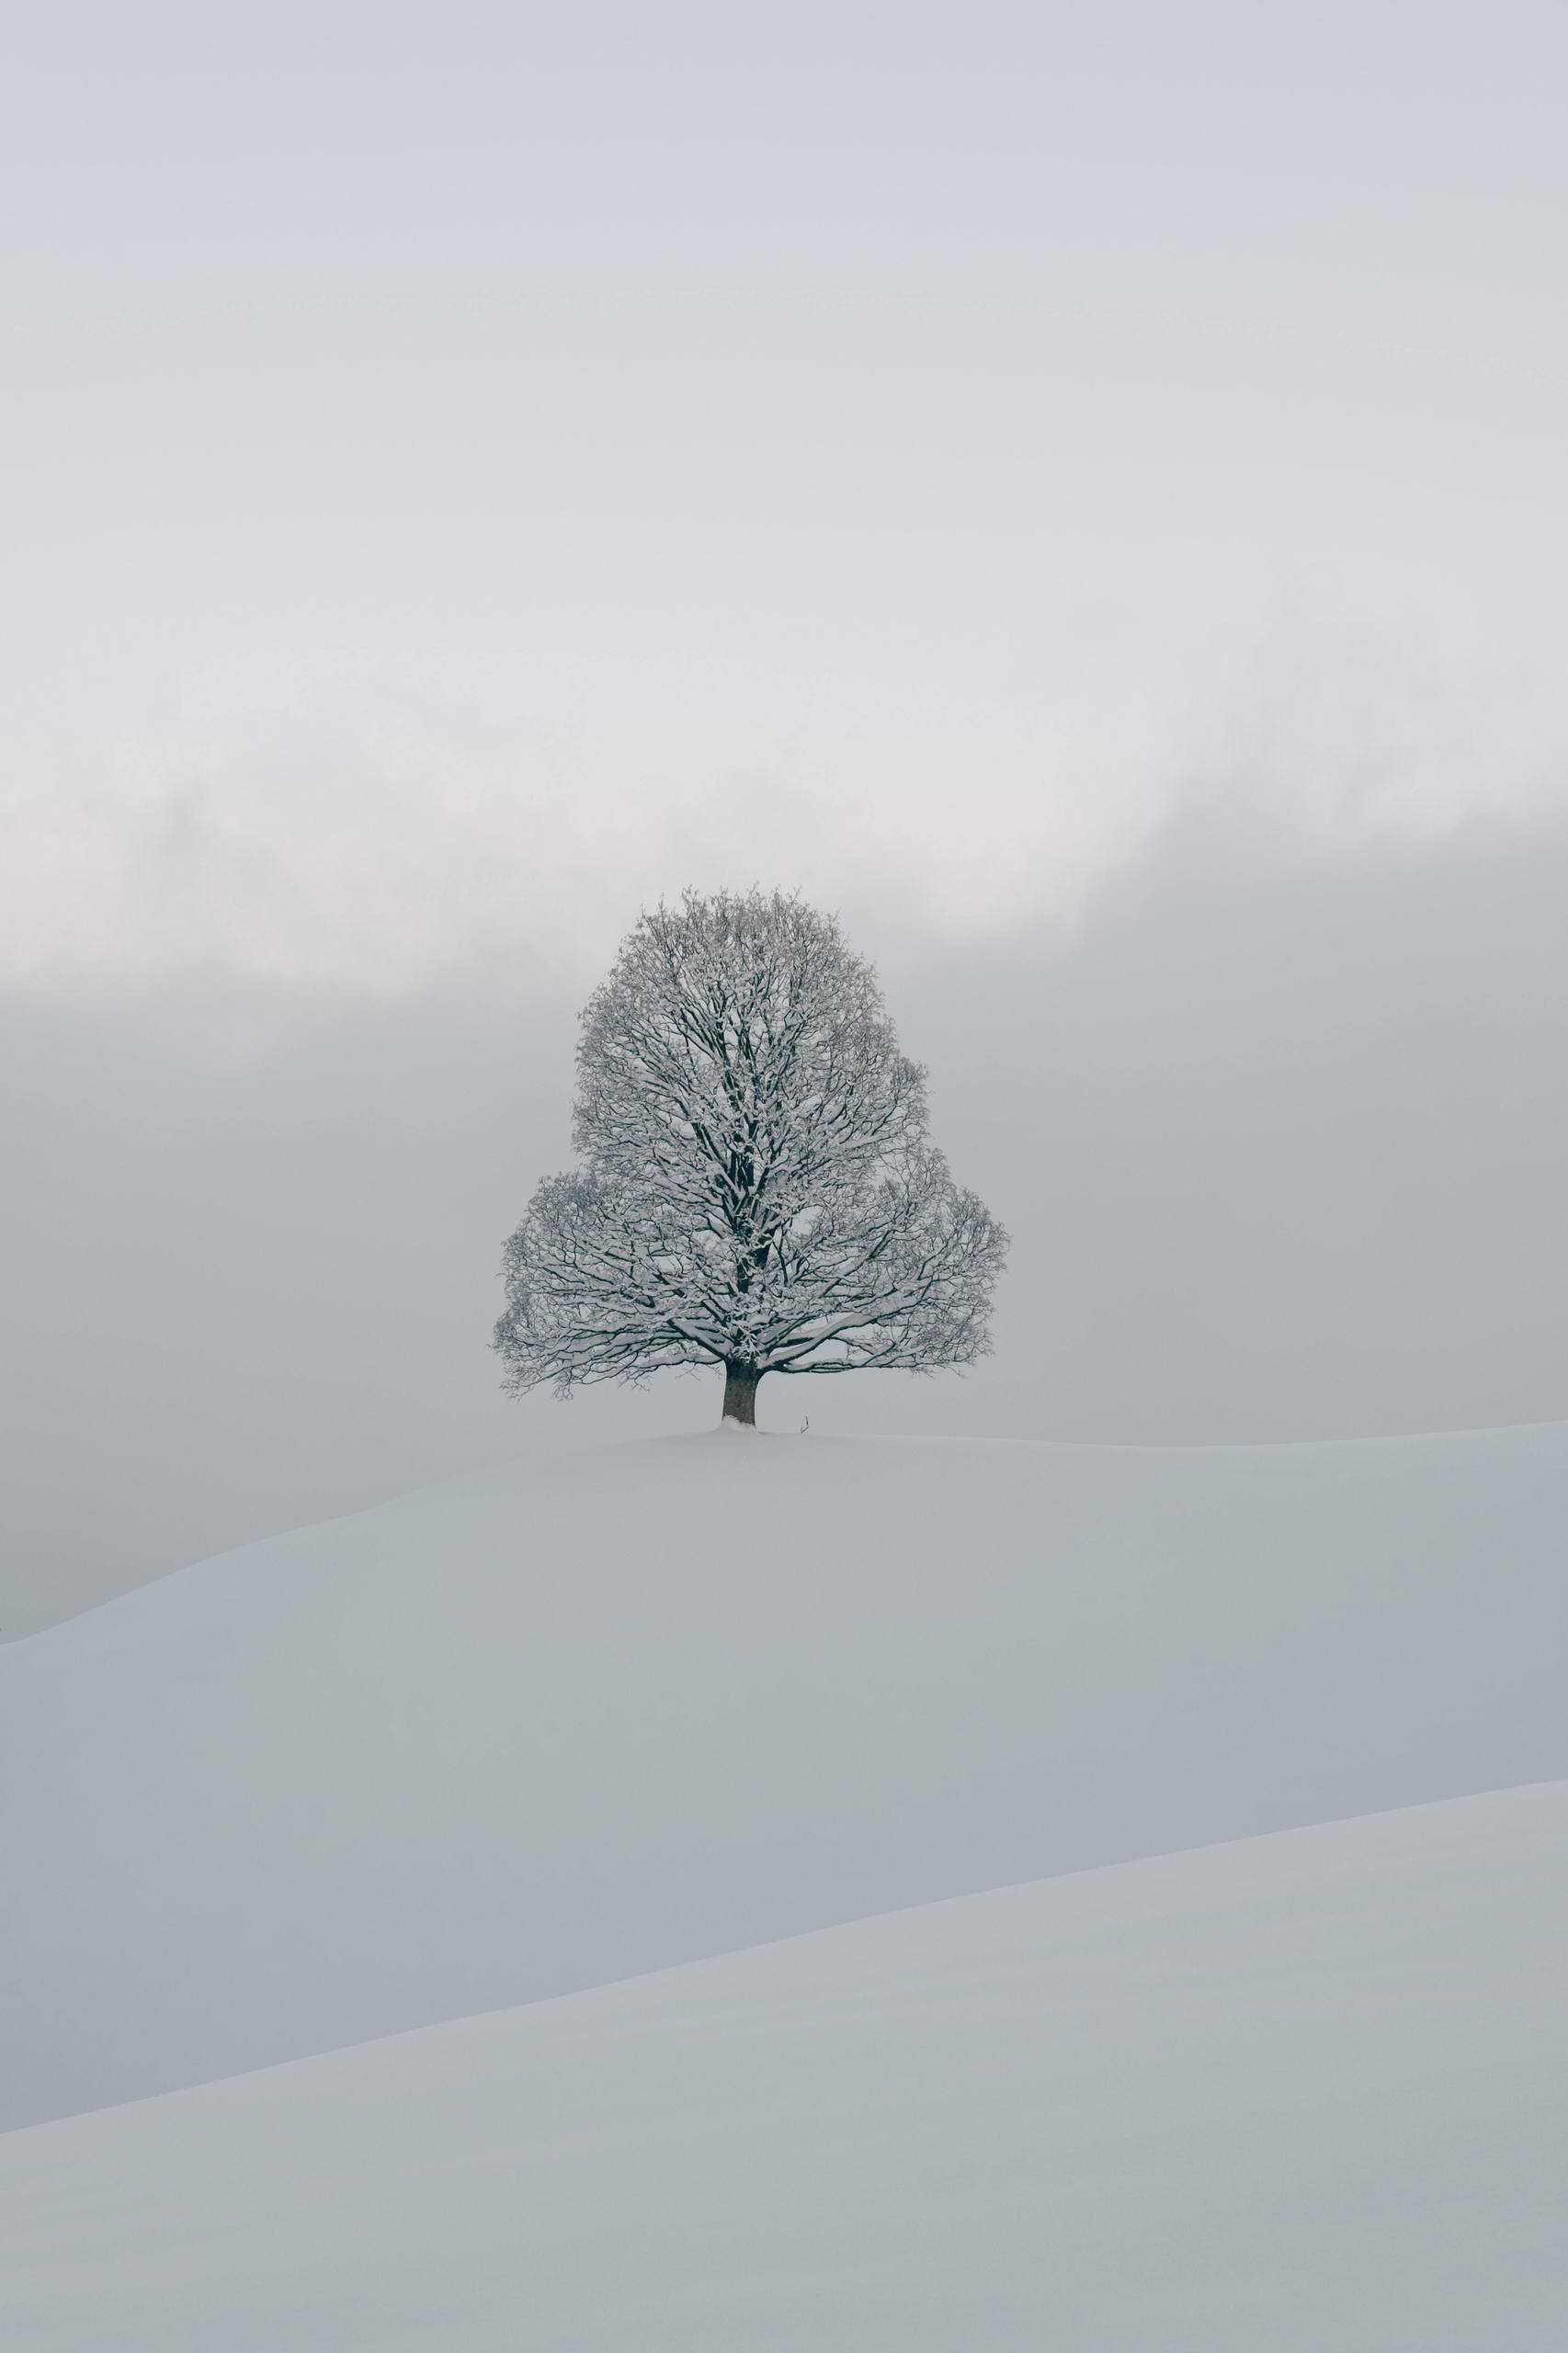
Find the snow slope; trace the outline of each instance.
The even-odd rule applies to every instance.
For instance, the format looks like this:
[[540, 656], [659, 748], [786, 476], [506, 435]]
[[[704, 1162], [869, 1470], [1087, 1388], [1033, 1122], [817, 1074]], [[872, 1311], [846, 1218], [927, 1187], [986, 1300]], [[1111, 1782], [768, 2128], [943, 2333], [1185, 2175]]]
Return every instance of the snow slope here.
[[526, 2345], [562, 2353], [1558, 2353], [1568, 2338], [1568, 1783], [1354, 1821], [970, 1897], [0, 2138], [0, 2339], [33, 2353], [498, 2353]]
[[988, 1886], [1568, 1772], [1562, 1669], [1567, 1627], [1568, 1427], [1446, 1439], [1188, 1453], [966, 1442], [701, 1438], [609, 1449], [424, 1491], [379, 1510], [244, 1548], [0, 1652], [0, 2122], [26, 2123]]

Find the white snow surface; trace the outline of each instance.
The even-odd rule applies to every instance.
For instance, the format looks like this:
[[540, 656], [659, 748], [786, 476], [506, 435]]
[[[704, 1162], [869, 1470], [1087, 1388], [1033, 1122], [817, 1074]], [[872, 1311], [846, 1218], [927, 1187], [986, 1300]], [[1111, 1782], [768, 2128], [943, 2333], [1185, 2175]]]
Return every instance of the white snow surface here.
[[1558, 2353], [1568, 2339], [1568, 1784], [1558, 1783], [1343, 1823], [968, 1897], [0, 2137], [0, 2338], [34, 2353], [489, 2353], [532, 2346], [561, 2353]]
[[[706, 1437], [613, 1449], [454, 1483], [220, 1557], [0, 1652], [0, 2121], [23, 2125], [1007, 1882], [1558, 1776], [1567, 1771], [1568, 1426], [1447, 1438], [1185, 1453], [1004, 1443]], [[849, 1955], [846, 2011], [863, 2020], [865, 1974], [958, 1937], [948, 2078], [971, 2029], [999, 2067], [1007, 2037], [977, 2015], [995, 1996], [1033, 2051], [1014, 1978], [983, 1959], [994, 1927], [1121, 1901], [1103, 1878], [792, 1950], [427, 2043], [93, 2128], [101, 2134], [189, 2132], [231, 2112], [291, 2149], [322, 2085], [369, 2086], [381, 2066], [423, 2068], [420, 2051], [477, 2053], [486, 2035], [549, 2074], [546, 2105], [537, 2163], [553, 2166], [592, 2126], [596, 2059], [579, 2095], [559, 2072], [604, 2037], [674, 2130], [660, 2002], [691, 2036], [709, 1992], [814, 1983], [812, 1952]], [[965, 2208], [978, 2251], [1044, 2196], [1023, 2107], [1009, 2105], [979, 2166], [941, 2153], [937, 2088], [924, 2164]], [[849, 2315], [881, 2295], [878, 2255], [858, 2256], [841, 2151], [812, 2261]], [[1182, 2021], [1187, 1947], [1162, 1913], [1164, 1945], [1124, 1959], [1173, 2031]], [[1111, 2259], [1112, 2224], [1062, 2182], [1050, 2191], [1084, 2279]], [[1121, 2094], [1107, 2092], [1074, 2161], [1112, 2206], [1144, 2190], [1108, 2188]], [[776, 2281], [742, 2290], [723, 2257], [713, 2313], [693, 2287], [686, 2342], [721, 2342], [725, 2298], [796, 2294]], [[1136, 1881], [1196, 1906], [1249, 1864], [1232, 1860]], [[610, 2313], [619, 2256], [606, 2242], [574, 2312]], [[781, 2052], [757, 2009], [756, 2027], [703, 2046], [747, 2076], [749, 2037]], [[1096, 2009], [1093, 2036], [1142, 2051], [1143, 2027]], [[937, 2034], [943, 1994], [922, 1975], [908, 2015]], [[1402, 2048], [1393, 1977], [1366, 1997]], [[1237, 1950], [1205, 1942], [1206, 1969], [1246, 1968], [1251, 1927]], [[1351, 2037], [1374, 2114], [1377, 2036]], [[1330, 1995], [1303, 1959], [1296, 1994], [1314, 2017]], [[950, 2087], [964, 2134], [992, 2092]], [[768, 2093], [790, 2148], [788, 2070]], [[822, 2109], [858, 2147], [853, 2100]], [[1318, 2148], [1308, 2069], [1296, 2121]], [[897, 2018], [877, 2064], [893, 2098]], [[153, 2226], [126, 2178], [126, 2229]], [[653, 2038], [640, 2058], [625, 2043], [637, 2018]], [[909, 2208], [935, 2228], [937, 2187]], [[826, 1990], [818, 2057], [835, 2048]], [[1297, 2249], [1306, 2292], [1313, 2216]], [[1534, 2097], [1512, 2075], [1496, 2098]]]

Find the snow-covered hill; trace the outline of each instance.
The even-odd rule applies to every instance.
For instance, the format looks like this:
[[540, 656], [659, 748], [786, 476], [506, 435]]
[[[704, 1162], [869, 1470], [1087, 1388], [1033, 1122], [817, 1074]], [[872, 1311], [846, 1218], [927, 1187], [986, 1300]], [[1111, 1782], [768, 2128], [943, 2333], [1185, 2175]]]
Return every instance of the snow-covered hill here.
[[1556, 2353], [1568, 2337], [1568, 1784], [1556, 1784], [1332, 1825], [963, 1899], [0, 2138], [0, 2337], [28, 2353]]
[[1446, 1439], [1189, 1454], [959, 1442], [706, 1438], [616, 1449], [449, 1485], [221, 1557], [0, 1653], [1, 2121], [55, 2116], [1008, 1881], [1558, 1775], [1568, 1769], [1562, 1668], [1568, 1621], [1568, 1427]]

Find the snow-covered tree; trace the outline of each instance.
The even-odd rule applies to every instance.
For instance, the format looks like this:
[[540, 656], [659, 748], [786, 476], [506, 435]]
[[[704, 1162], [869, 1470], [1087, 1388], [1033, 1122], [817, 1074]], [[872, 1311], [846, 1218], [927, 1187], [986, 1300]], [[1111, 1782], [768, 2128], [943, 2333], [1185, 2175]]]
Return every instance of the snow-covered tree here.
[[987, 1315], [1008, 1237], [972, 1192], [959, 1188], [928, 1136], [924, 1069], [902, 1055], [870, 966], [848, 949], [835, 922], [790, 895], [696, 895], [642, 916], [582, 1016], [573, 1142], [583, 1165], [542, 1181], [505, 1251], [506, 1309], [494, 1336], [514, 1392], [551, 1381], [562, 1395], [582, 1384], [710, 1362], [725, 1368], [724, 1418], [753, 1426], [756, 1388], [764, 1375], [963, 1366], [988, 1351]]

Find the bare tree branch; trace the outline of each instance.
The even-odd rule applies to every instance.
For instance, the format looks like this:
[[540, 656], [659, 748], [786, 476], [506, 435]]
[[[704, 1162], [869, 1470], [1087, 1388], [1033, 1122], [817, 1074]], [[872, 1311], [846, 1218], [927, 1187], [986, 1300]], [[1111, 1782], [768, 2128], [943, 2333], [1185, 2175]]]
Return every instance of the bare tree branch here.
[[722, 1362], [748, 1398], [762, 1375], [963, 1365], [987, 1351], [989, 1307], [1008, 1238], [972, 1192], [959, 1189], [928, 1136], [924, 1071], [901, 1054], [870, 966], [849, 951], [835, 924], [791, 895], [699, 896], [644, 915], [583, 1015], [573, 1140], [584, 1165], [541, 1183], [504, 1255], [506, 1305], [494, 1336], [513, 1392], [640, 1378], [665, 1366]]

